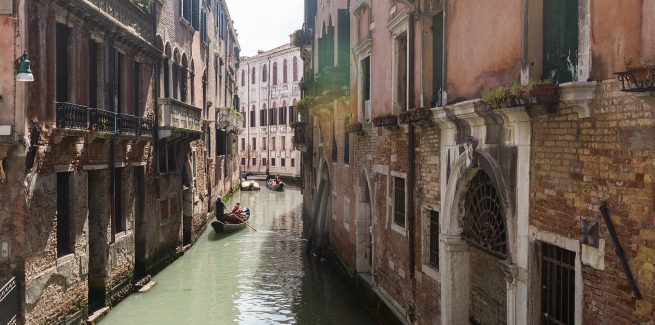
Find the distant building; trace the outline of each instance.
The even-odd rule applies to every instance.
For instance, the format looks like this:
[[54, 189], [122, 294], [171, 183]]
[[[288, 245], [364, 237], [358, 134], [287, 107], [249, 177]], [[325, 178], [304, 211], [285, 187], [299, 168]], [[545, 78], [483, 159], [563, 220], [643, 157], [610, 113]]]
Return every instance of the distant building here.
[[239, 93], [241, 104], [240, 110], [245, 119], [245, 129], [239, 138], [239, 146], [241, 170], [251, 172], [277, 174], [283, 176], [300, 177], [300, 152], [294, 149], [292, 143], [293, 130], [291, 125], [298, 121], [298, 115], [294, 107], [300, 98], [300, 89], [299, 85], [303, 72], [303, 66], [299, 48], [287, 44], [268, 51], [261, 51], [256, 56], [242, 58], [240, 69], [238, 73]]

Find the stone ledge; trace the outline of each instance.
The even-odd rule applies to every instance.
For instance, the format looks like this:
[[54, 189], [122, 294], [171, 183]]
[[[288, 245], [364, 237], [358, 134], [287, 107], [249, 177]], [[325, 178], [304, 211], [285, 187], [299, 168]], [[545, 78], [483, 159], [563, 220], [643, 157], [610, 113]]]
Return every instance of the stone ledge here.
[[574, 109], [578, 114], [578, 118], [589, 118], [591, 115], [591, 104], [595, 95], [595, 93], [597, 82], [568, 82], [560, 85], [560, 102], [566, 106]]

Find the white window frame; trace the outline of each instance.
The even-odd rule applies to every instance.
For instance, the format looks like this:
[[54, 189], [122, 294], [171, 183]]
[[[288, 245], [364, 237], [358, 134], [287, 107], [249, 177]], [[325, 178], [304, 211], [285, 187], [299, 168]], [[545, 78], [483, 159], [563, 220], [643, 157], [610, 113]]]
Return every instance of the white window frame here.
[[[362, 66], [363, 62], [366, 58], [371, 58], [372, 39], [367, 39], [358, 46], [353, 50], [355, 59], [355, 62], [357, 62], [357, 95], [358, 99], [357, 103], [358, 113], [357, 117], [359, 122], [365, 123], [369, 123], [370, 121], [365, 120], [364, 107], [364, 103], [363, 99], [364, 95], [364, 91], [363, 86], [364, 82], [364, 78]], [[370, 78], [371, 82], [372, 85], [372, 78]], [[371, 69], [368, 70], [371, 72]]]
[[[409, 76], [409, 31], [408, 33], [409, 25], [409, 15], [406, 9], [399, 13], [387, 24], [387, 28], [392, 35], [392, 110], [391, 114], [399, 114], [401, 111], [401, 106], [398, 102], [398, 98], [401, 90], [398, 87], [399, 67], [397, 66], [398, 58], [398, 38], [402, 36], [406, 37], [408, 50], [407, 51], [405, 60], [406, 64], [406, 68]], [[405, 90], [406, 94], [405, 99], [405, 105], [406, 109], [409, 109], [409, 96], [408, 85], [410, 81], [409, 78], [405, 84]]]

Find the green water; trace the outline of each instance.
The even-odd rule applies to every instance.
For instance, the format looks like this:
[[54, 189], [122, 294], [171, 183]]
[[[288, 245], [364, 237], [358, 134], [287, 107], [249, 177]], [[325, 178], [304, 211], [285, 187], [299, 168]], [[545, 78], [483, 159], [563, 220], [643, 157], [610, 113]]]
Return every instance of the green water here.
[[263, 185], [261, 191], [236, 193], [230, 204], [239, 201], [250, 208], [252, 216], [251, 225], [257, 230], [245, 229], [231, 235], [216, 235], [210, 227], [187, 253], [152, 279], [157, 283], [149, 292], [133, 294], [111, 310], [107, 317], [101, 321], [101, 325], [122, 324], [348, 324], [375, 324], [362, 308], [346, 282], [329, 263], [319, 262], [305, 256], [304, 248], [306, 243], [301, 237], [302, 228], [301, 207], [302, 197], [298, 188], [289, 187], [283, 192], [271, 192]]

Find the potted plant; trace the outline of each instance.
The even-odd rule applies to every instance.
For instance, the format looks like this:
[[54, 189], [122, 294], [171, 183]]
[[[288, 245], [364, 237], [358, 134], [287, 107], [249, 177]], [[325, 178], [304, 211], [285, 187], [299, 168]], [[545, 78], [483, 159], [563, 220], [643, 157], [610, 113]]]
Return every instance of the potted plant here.
[[378, 116], [373, 118], [373, 124], [377, 127], [385, 127], [389, 128], [394, 127], [398, 125], [398, 117], [395, 115], [391, 114], [387, 114], [387, 115]]

